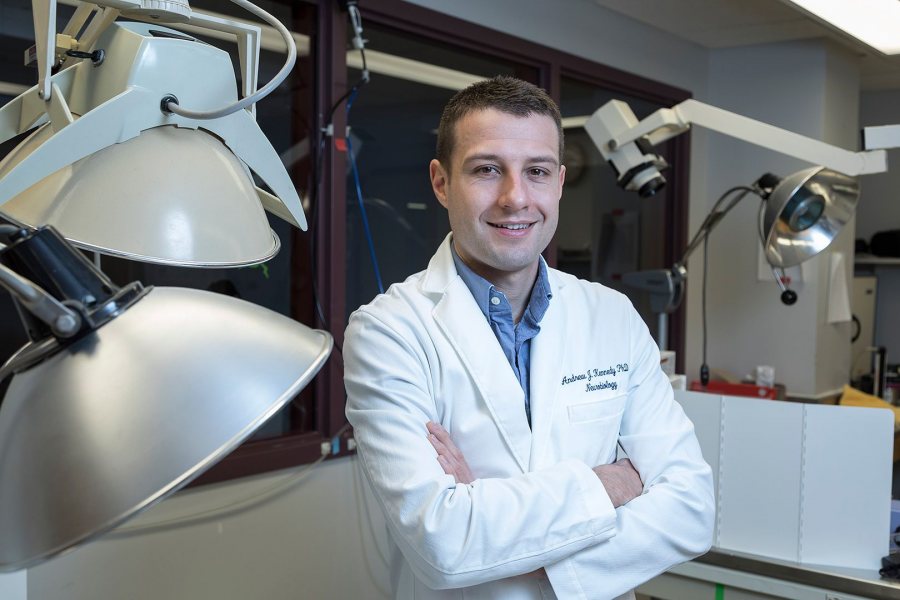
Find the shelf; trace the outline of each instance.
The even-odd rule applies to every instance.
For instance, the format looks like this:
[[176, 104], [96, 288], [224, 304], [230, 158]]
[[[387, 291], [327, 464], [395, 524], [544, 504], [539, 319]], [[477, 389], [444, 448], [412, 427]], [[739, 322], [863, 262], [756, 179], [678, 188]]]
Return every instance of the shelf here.
[[886, 257], [880, 257], [868, 254], [857, 254], [855, 258], [854, 264], [858, 266], [895, 266], [900, 267], [900, 258]]

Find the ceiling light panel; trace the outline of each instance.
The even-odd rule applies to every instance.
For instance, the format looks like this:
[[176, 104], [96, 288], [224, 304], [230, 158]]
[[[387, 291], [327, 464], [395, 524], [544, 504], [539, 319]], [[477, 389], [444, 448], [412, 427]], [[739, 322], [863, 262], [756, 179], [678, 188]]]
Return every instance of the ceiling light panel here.
[[844, 0], [784, 0], [849, 35], [881, 53], [889, 55], [900, 54], [900, 3], [896, 0], [853, 0], [852, 2]]

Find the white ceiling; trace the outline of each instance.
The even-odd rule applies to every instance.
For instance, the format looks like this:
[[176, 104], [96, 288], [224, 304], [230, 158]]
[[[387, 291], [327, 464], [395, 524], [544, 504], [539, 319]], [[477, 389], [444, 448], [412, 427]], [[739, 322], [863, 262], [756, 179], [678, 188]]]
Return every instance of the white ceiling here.
[[831, 39], [860, 55], [862, 89], [869, 90], [900, 89], [900, 56], [887, 57], [867, 48], [856, 41], [795, 8], [782, 0], [592, 0], [597, 4], [708, 48], [719, 48], [825, 37]]

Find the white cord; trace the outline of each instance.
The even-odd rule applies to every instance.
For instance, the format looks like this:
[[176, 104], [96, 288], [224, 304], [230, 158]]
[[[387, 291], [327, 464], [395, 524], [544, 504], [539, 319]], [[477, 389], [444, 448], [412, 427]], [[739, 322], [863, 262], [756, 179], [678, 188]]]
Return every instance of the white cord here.
[[360, 50], [362, 64], [361, 81], [367, 84], [370, 80], [370, 74], [367, 65], [365, 53], [365, 47], [366, 41], [362, 36], [363, 32], [362, 23], [362, 18], [355, 2], [348, 5], [348, 11], [351, 23], [354, 33], [352, 40], [352, 44], [354, 48]]
[[167, 103], [167, 110], [182, 117], [200, 120], [209, 120], [224, 117], [246, 108], [259, 101], [269, 94], [286, 79], [296, 62], [296, 47], [293, 37], [286, 27], [277, 19], [267, 12], [246, 0], [230, 0], [234, 3], [273, 26], [282, 36], [287, 46], [287, 58], [281, 70], [264, 86], [252, 94], [226, 107], [212, 111], [194, 111], [185, 109], [171, 101]]
[[351, 25], [353, 29], [354, 33], [352, 40], [352, 44], [355, 49], [364, 50], [365, 42], [362, 37], [363, 31], [361, 17], [358, 8], [355, 4], [350, 4], [348, 7], [348, 11], [351, 21]]

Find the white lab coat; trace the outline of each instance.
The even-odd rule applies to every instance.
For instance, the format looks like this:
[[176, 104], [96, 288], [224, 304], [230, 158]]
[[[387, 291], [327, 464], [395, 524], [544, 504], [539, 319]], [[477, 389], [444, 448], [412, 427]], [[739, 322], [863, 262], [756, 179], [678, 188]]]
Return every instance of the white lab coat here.
[[[393, 287], [351, 315], [344, 346], [347, 415], [354, 428], [363, 469], [383, 510], [396, 548], [392, 577], [397, 598], [547, 598], [547, 580], [525, 575], [543, 567], [558, 598], [614, 599], [670, 567], [708, 550], [715, 517], [711, 470], [702, 458], [692, 425], [674, 399], [671, 386], [659, 366], [659, 353], [643, 322], [624, 295], [549, 268], [548, 275], [553, 295], [530, 352], [532, 429], [526, 420], [523, 391], [488, 323], [455, 268], [447, 237], [426, 270]], [[644, 481], [644, 494], [616, 510], [591, 467], [614, 461], [620, 442]], [[465, 486], [444, 473], [427, 438], [426, 421], [442, 423], [466, 458], [476, 481]]]

